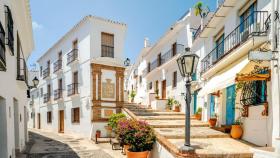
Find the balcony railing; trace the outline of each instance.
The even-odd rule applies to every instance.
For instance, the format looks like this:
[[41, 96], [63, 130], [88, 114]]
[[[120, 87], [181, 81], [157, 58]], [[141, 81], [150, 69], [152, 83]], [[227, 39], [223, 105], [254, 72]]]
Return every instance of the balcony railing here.
[[219, 8], [222, 4], [223, 6], [223, 4], [225, 0], [217, 0], [217, 8]]
[[0, 21], [0, 71], [5, 71], [6, 69], [6, 63], [5, 48], [5, 32], [1, 23]]
[[58, 59], [60, 60], [58, 60], [54, 63], [53, 68], [54, 70], [52, 71], [56, 72], [62, 69], [62, 60]]
[[150, 66], [150, 72], [154, 70], [156, 67], [157, 69], [158, 63], [158, 59], [157, 59], [153, 61]]
[[102, 45], [101, 48], [101, 57], [109, 57], [114, 58], [114, 47], [112, 46]]
[[54, 100], [57, 100], [62, 98], [63, 96], [63, 90], [61, 89], [58, 89], [54, 90]]
[[193, 36], [193, 41], [198, 37], [202, 30], [201, 29], [201, 24], [194, 33]]
[[72, 51], [67, 54], [67, 65], [71, 63], [76, 60], [78, 60], [78, 49], [73, 49]]
[[67, 86], [67, 95], [69, 96], [73, 95], [78, 94], [78, 83], [73, 83], [68, 85]]
[[45, 68], [47, 69], [43, 70], [43, 77], [44, 79], [48, 77], [49, 77], [50, 73], [50, 68]]
[[51, 94], [48, 93], [44, 94], [43, 100], [45, 104], [46, 103], [50, 101], [50, 95]]
[[242, 21], [230, 34], [225, 37], [223, 41], [218, 44], [214, 49], [201, 60], [201, 72], [204, 73], [223, 58], [243, 43], [247, 41], [250, 37], [255, 36], [263, 36], [267, 35], [267, 26], [266, 21], [268, 17], [268, 12], [266, 11], [255, 11]]
[[137, 77], [138, 75], [138, 69], [135, 69], [133, 72], [134, 77]]
[[17, 61], [17, 80], [22, 81], [28, 82], [27, 81], [27, 76], [28, 78], [27, 73], [27, 68], [26, 64], [25, 59], [21, 58], [18, 58]]
[[164, 54], [162, 55], [161, 56], [161, 65], [165, 63], [171, 59], [171, 58], [180, 53], [184, 52], [184, 45], [180, 44], [177, 44], [175, 49], [172, 48]]

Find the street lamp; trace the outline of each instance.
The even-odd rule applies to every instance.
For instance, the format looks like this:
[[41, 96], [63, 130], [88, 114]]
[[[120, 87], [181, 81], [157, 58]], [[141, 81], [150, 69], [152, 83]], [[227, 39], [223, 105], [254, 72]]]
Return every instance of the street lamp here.
[[186, 78], [186, 82], [185, 84], [186, 90], [185, 103], [186, 101], [185, 118], [185, 140], [184, 147], [183, 145], [180, 149], [181, 153], [185, 153], [194, 152], [194, 148], [191, 147], [190, 142], [190, 113], [191, 93], [191, 75], [195, 73], [196, 73], [197, 65], [199, 60], [199, 56], [190, 52], [190, 48], [186, 48], [185, 51], [187, 51], [183, 54], [177, 59], [177, 63], [181, 74], [183, 78]]
[[130, 66], [130, 59], [128, 58], [127, 57], [125, 61], [124, 62], [125, 67], [126, 66]]
[[37, 86], [39, 83], [39, 81], [37, 77], [35, 76], [33, 80], [32, 79], [33, 85], [28, 87], [30, 88], [28, 89], [37, 88]]

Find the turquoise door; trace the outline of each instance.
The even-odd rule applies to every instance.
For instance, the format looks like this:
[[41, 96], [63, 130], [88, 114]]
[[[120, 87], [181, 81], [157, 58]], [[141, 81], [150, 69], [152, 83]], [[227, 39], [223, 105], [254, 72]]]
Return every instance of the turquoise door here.
[[210, 95], [210, 117], [215, 116], [215, 97], [212, 95]]
[[197, 91], [194, 91], [193, 95], [193, 99], [194, 111], [194, 115], [196, 113], [197, 107]]
[[234, 123], [235, 117], [235, 85], [233, 85], [226, 88], [226, 124], [228, 125], [232, 125]]

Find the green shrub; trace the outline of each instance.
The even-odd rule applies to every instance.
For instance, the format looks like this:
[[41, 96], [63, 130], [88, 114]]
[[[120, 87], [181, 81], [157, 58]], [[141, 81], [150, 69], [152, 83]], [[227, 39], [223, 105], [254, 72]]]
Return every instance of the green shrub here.
[[123, 118], [126, 118], [126, 115], [122, 113], [118, 113], [116, 114], [112, 114], [109, 118], [108, 122], [108, 126], [109, 126], [113, 129], [111, 130], [116, 130], [117, 126], [119, 120]]

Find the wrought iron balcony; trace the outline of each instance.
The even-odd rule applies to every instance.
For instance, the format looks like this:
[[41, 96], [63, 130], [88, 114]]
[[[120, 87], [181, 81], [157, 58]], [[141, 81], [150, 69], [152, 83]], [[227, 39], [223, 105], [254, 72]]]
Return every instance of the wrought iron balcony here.
[[78, 49], [73, 49], [72, 51], [67, 54], [67, 65], [77, 60], [78, 60]]
[[268, 12], [266, 11], [255, 11], [246, 18], [228, 35], [224, 38], [222, 42], [221, 42], [201, 60], [201, 72], [204, 73], [217, 63], [227, 55], [235, 49], [239, 47], [241, 44], [245, 42], [253, 36], [266, 36], [267, 34], [267, 29], [268, 29], [266, 21], [268, 17]]
[[5, 32], [1, 23], [0, 21], [0, 71], [5, 71], [6, 69], [6, 59], [5, 50], [6, 52], [5, 47]]
[[57, 100], [63, 98], [63, 90], [61, 89], [57, 89], [55, 90], [54, 91], [54, 100]]
[[47, 69], [43, 70], [43, 77], [44, 79], [50, 76], [50, 68], [45, 68]]
[[114, 47], [105, 45], [101, 45], [101, 57], [109, 57], [114, 58]]
[[193, 41], [198, 37], [202, 30], [201, 29], [201, 24], [197, 29], [193, 35]]
[[27, 68], [26, 64], [25, 59], [21, 58], [17, 58], [17, 80], [22, 81], [28, 82], [27, 81], [27, 76], [28, 78], [27, 73]]
[[175, 56], [176, 55], [180, 53], [184, 52], [184, 45], [180, 44], [177, 44], [174, 50], [173, 48], [172, 48], [164, 54], [162, 55], [161, 56], [161, 61], [160, 65], [164, 64], [165, 63]]
[[54, 73], [62, 69], [62, 60], [58, 59], [60, 60], [58, 60], [54, 63], [53, 67], [54, 71], [53, 69]]
[[79, 93], [78, 90], [78, 83], [74, 83], [67, 85], [67, 95], [69, 96], [74, 95]]
[[48, 93], [44, 94], [43, 100], [45, 104], [46, 103], [50, 101], [50, 95], [51, 94]]

